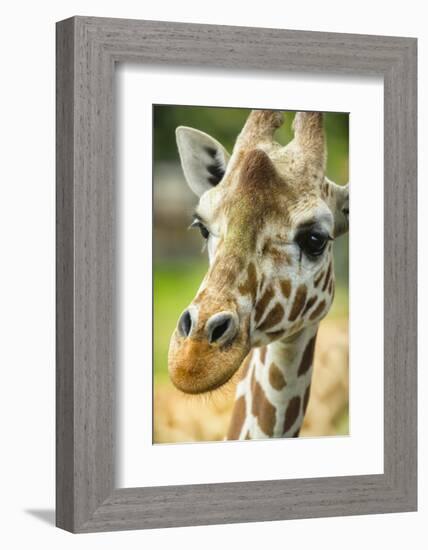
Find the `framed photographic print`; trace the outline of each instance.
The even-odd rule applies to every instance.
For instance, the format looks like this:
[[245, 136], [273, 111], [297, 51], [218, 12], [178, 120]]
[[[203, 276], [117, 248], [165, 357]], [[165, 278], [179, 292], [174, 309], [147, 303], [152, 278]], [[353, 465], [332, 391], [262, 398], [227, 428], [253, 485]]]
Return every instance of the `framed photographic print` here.
[[85, 532], [408, 511], [417, 509], [416, 398], [416, 39], [80, 17], [57, 23], [57, 526], [73, 532]]

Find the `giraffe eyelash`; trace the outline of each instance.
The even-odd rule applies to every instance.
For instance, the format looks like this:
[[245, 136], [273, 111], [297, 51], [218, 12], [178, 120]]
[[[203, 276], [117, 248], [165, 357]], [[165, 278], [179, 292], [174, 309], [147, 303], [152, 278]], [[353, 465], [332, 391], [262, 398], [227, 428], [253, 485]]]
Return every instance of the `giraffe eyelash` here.
[[206, 240], [210, 237], [210, 232], [206, 226], [200, 219], [195, 217], [192, 222], [189, 228], [199, 228], [201, 234], [204, 239]]

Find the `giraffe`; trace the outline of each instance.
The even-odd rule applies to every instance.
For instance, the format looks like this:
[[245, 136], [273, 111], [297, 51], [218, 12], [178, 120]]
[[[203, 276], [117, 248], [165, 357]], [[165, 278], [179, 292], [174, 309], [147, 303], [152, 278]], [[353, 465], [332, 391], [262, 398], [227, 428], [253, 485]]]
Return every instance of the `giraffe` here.
[[209, 268], [192, 302], [181, 315], [170, 342], [168, 361], [169, 375], [174, 385], [183, 392], [193, 394], [209, 392], [223, 385], [241, 368], [241, 372], [227, 439], [256, 439], [276, 437], [298, 437], [310, 395], [313, 358], [318, 327], [330, 308], [334, 295], [333, 241], [348, 230], [349, 206], [348, 186], [339, 186], [325, 176], [326, 146], [322, 112], [297, 112], [293, 122], [294, 137], [285, 147], [274, 141], [274, 132], [283, 124], [284, 112], [269, 110], [253, 110], [249, 115], [230, 155], [218, 141], [199, 130], [181, 126], [176, 129], [177, 144], [184, 174], [190, 188], [199, 198], [191, 226], [199, 229], [208, 249]]

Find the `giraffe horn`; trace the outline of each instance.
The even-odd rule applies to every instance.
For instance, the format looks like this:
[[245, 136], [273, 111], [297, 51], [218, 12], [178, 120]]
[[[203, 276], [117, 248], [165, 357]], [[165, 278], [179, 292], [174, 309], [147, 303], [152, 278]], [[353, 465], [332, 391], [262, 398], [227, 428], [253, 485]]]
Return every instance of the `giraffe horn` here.
[[304, 156], [315, 163], [320, 164], [324, 169], [326, 158], [326, 149], [324, 128], [323, 121], [323, 113], [317, 112], [297, 112], [293, 121], [294, 137], [294, 141]]
[[270, 145], [273, 141], [273, 136], [277, 128], [281, 126], [283, 122], [283, 115], [281, 111], [267, 110], [253, 110], [248, 117], [246, 122], [236, 142], [235, 148], [237, 149], [253, 147], [264, 144]]

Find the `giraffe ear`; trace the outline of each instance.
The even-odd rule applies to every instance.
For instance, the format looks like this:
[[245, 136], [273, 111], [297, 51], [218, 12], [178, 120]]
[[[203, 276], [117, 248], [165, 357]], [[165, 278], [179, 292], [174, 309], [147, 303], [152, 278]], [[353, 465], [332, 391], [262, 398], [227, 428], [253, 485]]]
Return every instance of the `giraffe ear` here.
[[184, 174], [187, 182], [192, 191], [199, 197], [208, 190], [219, 184], [225, 173], [229, 159], [229, 155], [225, 148], [216, 140], [207, 134], [198, 130], [188, 127], [180, 126], [176, 130], [177, 145]]
[[339, 236], [347, 232], [349, 228], [349, 183], [345, 186], [340, 186], [331, 181], [326, 178], [326, 182], [328, 186], [328, 193], [330, 205], [333, 211], [335, 225], [334, 229], [335, 237]]

